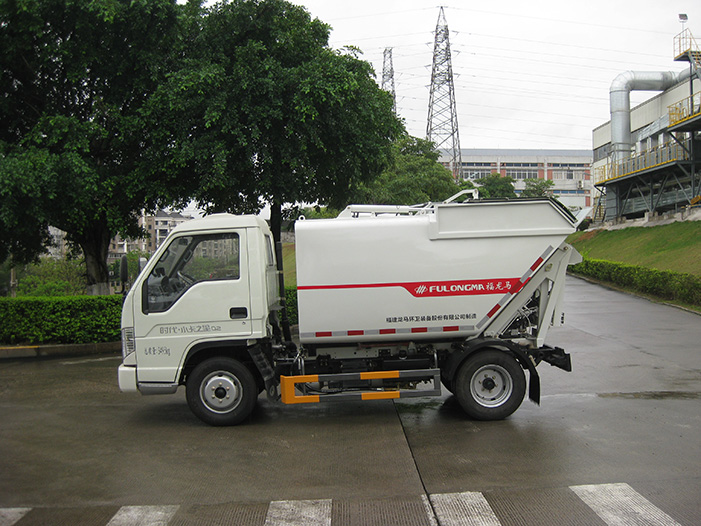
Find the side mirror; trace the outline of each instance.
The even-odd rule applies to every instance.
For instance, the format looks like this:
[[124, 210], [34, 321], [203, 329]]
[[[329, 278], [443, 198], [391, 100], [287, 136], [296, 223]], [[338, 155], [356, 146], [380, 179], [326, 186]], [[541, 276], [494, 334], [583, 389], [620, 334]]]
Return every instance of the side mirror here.
[[128, 260], [126, 255], [121, 256], [120, 267], [120, 280], [123, 284], [128, 281]]
[[142, 257], [140, 257], [138, 263], [138, 272], [141, 273], [145, 267], [147, 263], [148, 260], [146, 258]]

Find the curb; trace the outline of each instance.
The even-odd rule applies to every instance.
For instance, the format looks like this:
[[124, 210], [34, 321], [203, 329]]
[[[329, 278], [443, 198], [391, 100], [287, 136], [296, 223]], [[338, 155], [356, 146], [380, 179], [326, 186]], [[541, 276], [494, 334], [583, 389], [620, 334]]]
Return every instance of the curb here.
[[0, 347], [0, 360], [13, 359], [44, 358], [91, 355], [98, 354], [113, 354], [121, 352], [121, 342], [109, 342], [105, 343], [71, 344], [63, 344], [61, 345], [55, 344], [21, 346], [14, 346]]

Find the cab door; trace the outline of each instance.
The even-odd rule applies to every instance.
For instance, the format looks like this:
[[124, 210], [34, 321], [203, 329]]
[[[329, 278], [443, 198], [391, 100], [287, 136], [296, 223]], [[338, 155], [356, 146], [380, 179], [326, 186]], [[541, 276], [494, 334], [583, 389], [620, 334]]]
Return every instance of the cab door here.
[[158, 261], [148, 267], [149, 274], [135, 297], [135, 319], [135, 327], [138, 382], [177, 382], [176, 375], [184, 354], [192, 345], [209, 340], [229, 340], [244, 339], [252, 333], [250, 291], [248, 266], [246, 228], [224, 232], [185, 233], [169, 240], [166, 250], [159, 253]]

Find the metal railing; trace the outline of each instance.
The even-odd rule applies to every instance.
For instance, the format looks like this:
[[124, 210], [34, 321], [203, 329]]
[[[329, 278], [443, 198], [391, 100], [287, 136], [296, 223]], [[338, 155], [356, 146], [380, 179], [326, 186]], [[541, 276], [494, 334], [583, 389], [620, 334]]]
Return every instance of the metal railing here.
[[668, 106], [669, 126], [672, 126], [687, 119], [701, 114], [701, 92], [697, 92], [697, 93]]
[[676, 161], [688, 160], [689, 156], [688, 149], [691, 147], [688, 138], [685, 142], [686, 151], [678, 142], [669, 142], [628, 158], [597, 168], [594, 172], [594, 180], [595, 184], [613, 180], [621, 177]]
[[[694, 38], [690, 30], [687, 28], [674, 37], [674, 57], [678, 58], [688, 53], [692, 55], [699, 51], [699, 47]], [[693, 56], [688, 57], [693, 60]]]

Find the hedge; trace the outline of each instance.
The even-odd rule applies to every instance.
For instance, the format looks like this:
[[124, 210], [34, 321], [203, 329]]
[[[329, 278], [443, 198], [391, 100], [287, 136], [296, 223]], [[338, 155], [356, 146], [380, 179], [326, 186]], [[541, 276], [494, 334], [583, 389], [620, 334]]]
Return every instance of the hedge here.
[[[122, 295], [107, 296], [24, 297], [20, 298], [0, 298], [0, 344], [34, 344], [97, 343], [119, 341], [122, 300]], [[298, 324], [296, 288], [287, 287], [285, 291], [289, 319], [292, 325]]]
[[644, 267], [588, 258], [584, 258], [581, 263], [569, 267], [569, 271], [575, 274], [593, 278], [600, 281], [610, 283], [637, 292], [653, 296], [661, 299], [678, 301], [687, 304], [701, 306], [701, 277], [690, 274], [658, 270]]
[[120, 340], [120, 321], [122, 302], [122, 295], [112, 296], [79, 296], [0, 298], [0, 342], [7, 344], [82, 343], [98, 343], [116, 341]]

